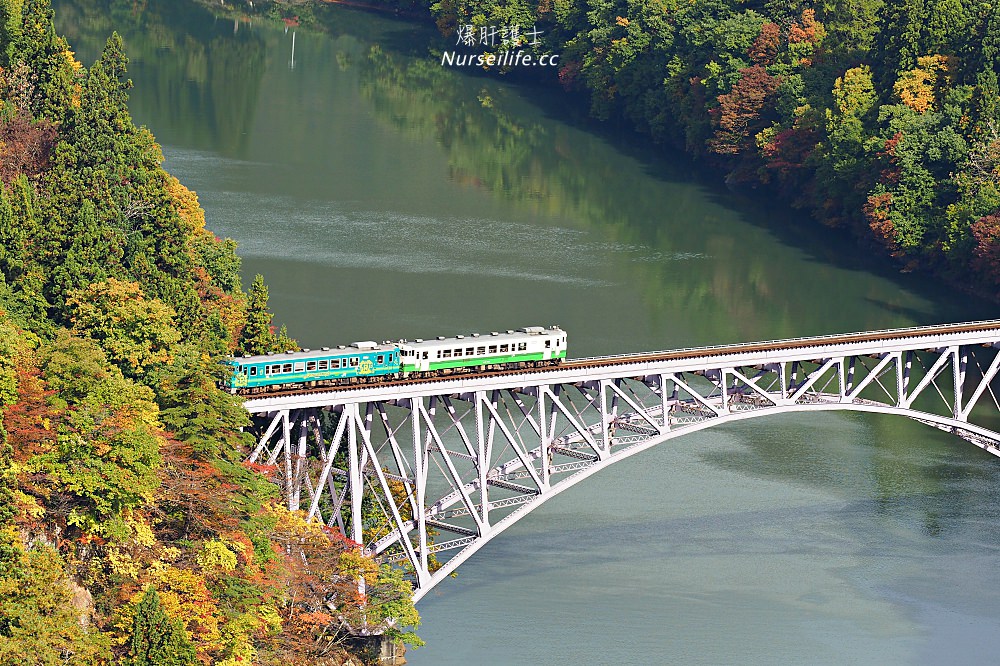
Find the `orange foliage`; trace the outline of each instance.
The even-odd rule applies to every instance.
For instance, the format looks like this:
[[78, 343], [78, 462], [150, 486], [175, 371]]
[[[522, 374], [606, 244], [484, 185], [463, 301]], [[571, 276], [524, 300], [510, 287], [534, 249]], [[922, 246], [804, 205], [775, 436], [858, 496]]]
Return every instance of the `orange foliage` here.
[[769, 123], [761, 113], [766, 108], [772, 107], [770, 100], [780, 85], [782, 79], [770, 75], [761, 65], [740, 70], [740, 78], [729, 94], [719, 96], [719, 107], [717, 111], [717, 129], [715, 137], [710, 141], [711, 148], [718, 154], [737, 154], [750, 148], [750, 140]]
[[825, 35], [825, 30], [822, 24], [815, 19], [815, 10], [811, 9], [804, 9], [801, 16], [801, 23], [793, 22], [789, 29], [788, 40], [791, 44], [802, 43], [808, 43], [815, 47], [819, 45], [820, 42]]
[[894, 93], [900, 98], [901, 102], [919, 113], [923, 113], [934, 107], [938, 85], [939, 73], [947, 73], [949, 66], [948, 59], [940, 55], [918, 57], [918, 68], [901, 73], [893, 88]]
[[230, 493], [237, 488], [224, 480], [220, 472], [210, 463], [199, 460], [194, 454], [190, 445], [168, 437], [161, 449], [163, 463], [159, 471], [161, 486], [158, 493], [159, 527], [158, 532], [167, 540], [210, 538], [222, 533], [238, 533], [238, 520], [233, 516], [230, 504]]
[[768, 22], [763, 24], [759, 35], [755, 40], [748, 51], [749, 57], [756, 63], [762, 65], [769, 65], [773, 64], [781, 46], [781, 40], [780, 29], [777, 24]]

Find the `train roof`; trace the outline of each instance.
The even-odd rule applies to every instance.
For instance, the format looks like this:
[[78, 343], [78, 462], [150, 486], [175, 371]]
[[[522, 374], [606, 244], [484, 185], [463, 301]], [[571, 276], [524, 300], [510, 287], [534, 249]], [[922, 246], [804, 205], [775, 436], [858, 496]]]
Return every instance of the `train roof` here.
[[276, 363], [316, 358], [340, 357], [373, 352], [388, 352], [397, 350], [397, 345], [390, 342], [377, 343], [373, 341], [362, 341], [346, 345], [341, 345], [333, 348], [325, 347], [318, 349], [307, 349], [297, 352], [289, 352], [250, 356], [238, 356], [231, 358], [235, 363], [242, 364]]
[[486, 341], [495, 341], [508, 342], [512, 340], [520, 340], [536, 336], [564, 334], [563, 330], [557, 326], [546, 327], [538, 326], [532, 326], [514, 330], [500, 331], [494, 331], [487, 334], [473, 333], [466, 335], [459, 335], [448, 337], [442, 336], [432, 339], [403, 340], [399, 342], [399, 348], [421, 348], [445, 346], [456, 346], [472, 344], [486, 344]]

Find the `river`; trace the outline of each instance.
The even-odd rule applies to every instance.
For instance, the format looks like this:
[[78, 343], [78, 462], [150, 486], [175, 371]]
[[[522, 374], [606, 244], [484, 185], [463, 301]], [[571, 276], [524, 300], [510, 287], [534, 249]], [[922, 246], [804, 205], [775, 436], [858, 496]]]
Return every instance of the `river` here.
[[[88, 66], [112, 30], [122, 33], [130, 59], [132, 115], [153, 131], [163, 148], [166, 168], [200, 196], [211, 230], [239, 241], [245, 280], [265, 274], [276, 316], [305, 347], [555, 324], [568, 330], [571, 357], [996, 317], [997, 306], [957, 296], [927, 277], [898, 275], [836, 234], [773, 202], [727, 190], [718, 175], [702, 172], [682, 155], [649, 146], [626, 130], [593, 124], [557, 89], [444, 68], [428, 47], [441, 44], [427, 27], [340, 7], [323, 9], [324, 34], [262, 20], [218, 19], [200, 7], [181, 1], [56, 0], [56, 24]], [[678, 663], [950, 664], [990, 662], [1000, 650], [1000, 592], [989, 573], [1000, 568], [1000, 461], [961, 440], [910, 422], [859, 413], [765, 418], [690, 435], [637, 455], [563, 493], [491, 542], [419, 604], [427, 646], [407, 654], [410, 664]]]

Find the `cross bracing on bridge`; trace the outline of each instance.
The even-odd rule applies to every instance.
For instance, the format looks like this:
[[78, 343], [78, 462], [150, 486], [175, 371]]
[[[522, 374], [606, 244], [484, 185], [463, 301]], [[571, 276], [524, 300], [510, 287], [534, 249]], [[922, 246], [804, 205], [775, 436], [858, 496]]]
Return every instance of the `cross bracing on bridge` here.
[[557, 368], [392, 383], [247, 399], [246, 408], [255, 416], [259, 437], [248, 461], [277, 466], [287, 507], [340, 530], [371, 553], [411, 571], [417, 600], [496, 535], [547, 500], [606, 466], [674, 437], [733, 421], [795, 411], [847, 410], [899, 414], [948, 431], [1000, 457], [1000, 384], [1000, 321], [576, 360]]

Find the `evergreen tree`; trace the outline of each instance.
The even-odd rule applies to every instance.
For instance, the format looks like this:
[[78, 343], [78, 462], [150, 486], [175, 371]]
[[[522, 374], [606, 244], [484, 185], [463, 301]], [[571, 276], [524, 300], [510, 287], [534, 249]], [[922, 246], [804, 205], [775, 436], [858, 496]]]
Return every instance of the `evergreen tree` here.
[[282, 324], [276, 337], [275, 342], [275, 351], [279, 352], [298, 351], [299, 347], [297, 341], [291, 338], [288, 333], [286, 325]]
[[[72, 106], [77, 65], [71, 56], [67, 42], [56, 34], [50, 0], [23, 0], [21, 27], [9, 46], [11, 64], [22, 61], [29, 66], [38, 79], [32, 100], [31, 111], [36, 118], [46, 118], [58, 122], [62, 120], [67, 110]], [[19, 3], [8, 0], [11, 9]]]
[[884, 63], [881, 68], [881, 81], [883, 89], [890, 90], [897, 73], [913, 69], [917, 64], [917, 57], [924, 54], [927, 13], [924, 0], [907, 0], [903, 2], [889, 3], [883, 19], [881, 28], [875, 42], [874, 62]]
[[194, 343], [178, 351], [175, 361], [165, 370], [157, 388], [161, 419], [164, 425], [175, 437], [191, 446], [196, 455], [207, 460], [228, 460], [234, 462], [241, 460], [246, 448], [253, 440], [242, 430], [249, 425], [249, 419], [240, 399], [217, 388], [229, 369]]
[[11, 66], [16, 46], [19, 40], [21, 25], [21, 2], [17, 0], [0, 0], [0, 68], [7, 69]]
[[195, 663], [195, 651], [181, 626], [166, 615], [155, 589], [149, 586], [136, 608], [134, 615], [128, 655], [125, 661], [126, 666], [184, 666]]
[[238, 353], [245, 355], [260, 355], [276, 350], [276, 340], [272, 328], [272, 320], [273, 316], [268, 309], [269, 292], [262, 275], [256, 274], [248, 293], [247, 321], [241, 334], [238, 346]]

